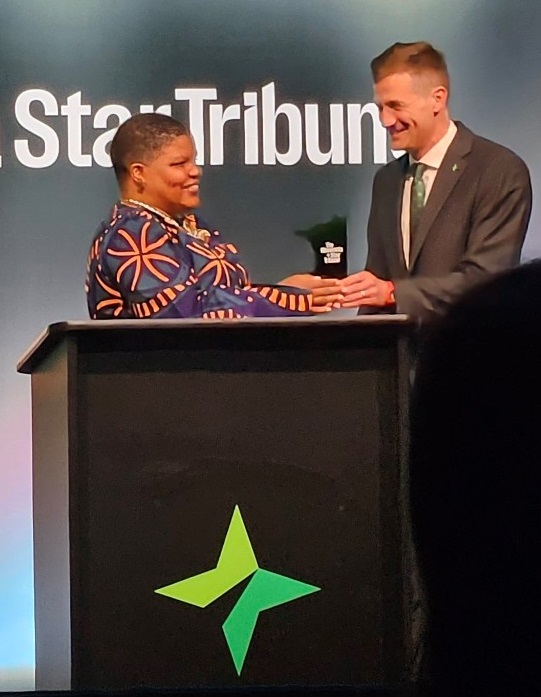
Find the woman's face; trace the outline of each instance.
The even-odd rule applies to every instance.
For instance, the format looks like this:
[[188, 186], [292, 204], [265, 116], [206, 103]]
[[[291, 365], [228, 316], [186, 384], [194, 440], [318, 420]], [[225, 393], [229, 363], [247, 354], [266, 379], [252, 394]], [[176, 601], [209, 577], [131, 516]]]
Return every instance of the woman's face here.
[[151, 161], [140, 165], [137, 184], [142, 191], [141, 199], [149, 205], [160, 209], [173, 216], [186, 214], [200, 205], [199, 192], [199, 184], [202, 170], [196, 165], [195, 160], [196, 155], [193, 141], [190, 135], [181, 135], [168, 142]]

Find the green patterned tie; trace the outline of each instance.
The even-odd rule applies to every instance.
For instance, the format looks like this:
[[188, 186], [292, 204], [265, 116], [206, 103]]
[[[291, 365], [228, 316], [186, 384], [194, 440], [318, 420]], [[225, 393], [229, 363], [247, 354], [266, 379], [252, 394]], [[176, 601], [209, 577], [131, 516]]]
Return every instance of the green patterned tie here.
[[413, 175], [413, 180], [411, 188], [410, 209], [410, 244], [413, 242], [418, 225], [425, 203], [425, 185], [422, 177], [427, 165], [420, 163], [415, 163], [410, 166], [409, 172]]

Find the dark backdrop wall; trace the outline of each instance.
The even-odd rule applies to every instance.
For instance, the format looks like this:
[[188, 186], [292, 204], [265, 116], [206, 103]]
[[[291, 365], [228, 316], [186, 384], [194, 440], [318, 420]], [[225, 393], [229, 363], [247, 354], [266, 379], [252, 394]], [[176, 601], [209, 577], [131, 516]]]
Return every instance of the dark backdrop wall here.
[[[541, 5], [535, 0], [188, 0], [3, 0], [0, 4], [0, 301], [0, 688], [31, 686], [33, 661], [29, 380], [14, 373], [17, 357], [41, 329], [55, 320], [86, 318], [83, 279], [86, 253], [93, 231], [116, 197], [116, 186], [107, 159], [107, 144], [120, 120], [141, 109], [161, 108], [191, 123], [204, 169], [202, 215], [239, 246], [255, 279], [270, 281], [312, 266], [312, 253], [307, 242], [294, 233], [339, 215], [347, 217], [350, 271], [364, 267], [365, 231], [372, 178], [378, 166], [391, 158], [372, 100], [369, 60], [394, 41], [429, 40], [446, 52], [452, 76], [452, 114], [474, 130], [516, 150], [530, 166], [536, 199], [541, 185], [541, 142], [537, 136], [541, 88]], [[524, 252], [525, 259], [541, 255], [539, 208], [536, 204]]]

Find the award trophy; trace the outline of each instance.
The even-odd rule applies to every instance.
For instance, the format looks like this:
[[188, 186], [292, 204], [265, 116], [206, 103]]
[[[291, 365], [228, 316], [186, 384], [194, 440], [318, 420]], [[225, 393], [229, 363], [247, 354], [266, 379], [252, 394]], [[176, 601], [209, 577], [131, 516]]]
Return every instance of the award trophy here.
[[344, 278], [347, 274], [347, 218], [335, 216], [328, 222], [316, 225], [309, 229], [296, 231], [296, 234], [308, 240], [315, 254], [315, 265], [312, 273], [318, 276], [330, 278]]

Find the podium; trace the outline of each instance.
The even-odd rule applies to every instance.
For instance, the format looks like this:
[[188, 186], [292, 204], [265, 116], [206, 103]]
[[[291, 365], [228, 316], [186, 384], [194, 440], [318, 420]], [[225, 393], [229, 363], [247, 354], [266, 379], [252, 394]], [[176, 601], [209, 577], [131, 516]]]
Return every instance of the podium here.
[[321, 319], [214, 321], [103, 321], [59, 323], [49, 326], [19, 361], [18, 371], [32, 375], [33, 491], [35, 566], [36, 689], [114, 689], [136, 687], [221, 687], [392, 684], [405, 679], [411, 657], [409, 550], [406, 507], [409, 372], [408, 341], [411, 325], [405, 316], [375, 316], [344, 320]]

